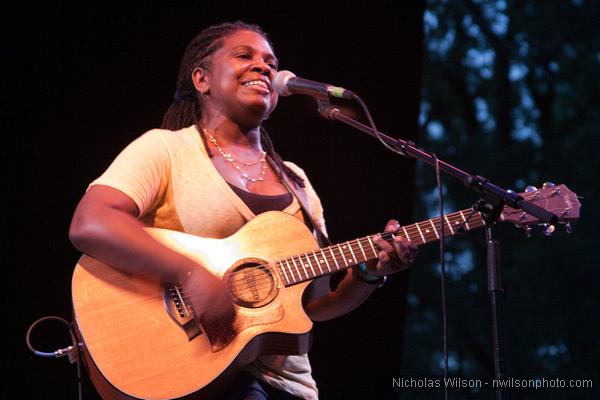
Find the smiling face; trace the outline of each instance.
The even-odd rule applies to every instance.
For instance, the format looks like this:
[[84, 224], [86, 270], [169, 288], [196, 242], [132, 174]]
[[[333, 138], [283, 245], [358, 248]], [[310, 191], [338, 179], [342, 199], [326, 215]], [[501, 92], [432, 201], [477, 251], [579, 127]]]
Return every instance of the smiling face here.
[[200, 92], [209, 94], [202, 100], [206, 111], [212, 111], [222, 114], [232, 121], [245, 125], [258, 125], [276, 107], [278, 96], [271, 86], [271, 82], [277, 70], [277, 60], [267, 40], [261, 35], [255, 32], [246, 30], [240, 30], [232, 33], [223, 39], [222, 47], [212, 55], [210, 65], [207, 70], [197, 69], [193, 71], [193, 77], [196, 87]]

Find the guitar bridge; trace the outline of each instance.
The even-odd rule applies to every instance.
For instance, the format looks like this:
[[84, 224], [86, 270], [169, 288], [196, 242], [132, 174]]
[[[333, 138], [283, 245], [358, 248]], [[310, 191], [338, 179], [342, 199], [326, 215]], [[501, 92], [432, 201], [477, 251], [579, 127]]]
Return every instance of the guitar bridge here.
[[163, 301], [168, 314], [171, 318], [185, 333], [190, 341], [202, 333], [202, 331], [194, 316], [192, 308], [186, 303], [180, 285], [176, 285], [171, 287], [165, 287], [163, 297]]

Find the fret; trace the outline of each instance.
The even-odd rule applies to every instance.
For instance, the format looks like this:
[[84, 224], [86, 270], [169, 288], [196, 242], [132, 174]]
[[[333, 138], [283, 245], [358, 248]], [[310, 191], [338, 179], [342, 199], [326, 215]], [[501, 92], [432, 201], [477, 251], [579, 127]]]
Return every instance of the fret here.
[[349, 249], [353, 259], [354, 259], [354, 263], [352, 264], [358, 264], [358, 261], [355, 255], [353, 250], [352, 249], [352, 245], [351, 247], [350, 242], [346, 242], [346, 245], [344, 246], [348, 246]]
[[[332, 256], [332, 258], [336, 266], [336, 269], [339, 270], [340, 268], [339, 263], [338, 265], [337, 259], [334, 253], [333, 252], [332, 247], [334, 246], [330, 246], [329, 249], [330, 252]], [[331, 270], [330, 271], [331, 273]]]
[[313, 253], [317, 259], [318, 262], [317, 263], [319, 268], [320, 274], [321, 275], [325, 274], [324, 273], [322, 267], [323, 260], [327, 261], [326, 260], [321, 249], [318, 249], [318, 250], [321, 254], [323, 257], [322, 259], [318, 259], [314, 250]]
[[344, 261], [346, 267], [347, 267], [352, 264], [350, 263], [348, 263], [343, 252], [342, 248], [340, 244], [337, 245], [337, 246], [343, 261]]
[[307, 262], [311, 269], [312, 269], [312, 264], [310, 261], [308, 253], [304, 253], [304, 255], [306, 262], [302, 265], [304, 271], [307, 278], [308, 278], [308, 271], [306, 263]]
[[328, 264], [327, 258], [323, 250], [322, 249], [318, 249], [320, 256], [321, 257], [319, 261], [319, 268], [321, 272], [321, 275], [325, 273], [323, 270], [323, 266], [327, 267], [327, 268], [330, 272], [329, 266], [329, 262]]
[[288, 272], [290, 276], [291, 277], [290, 282], [295, 283], [296, 281], [293, 271], [292, 266], [292, 264], [290, 264], [289, 260], [292, 260], [293, 262], [293, 257], [289, 257], [289, 258], [285, 260], [287, 265], [288, 265]]
[[[430, 236], [431, 231], [430, 230], [427, 226], [420, 227], [422, 228], [420, 229], [424, 232], [425, 240], [428, 241], [433, 239], [430, 239], [431, 234]], [[426, 224], [426, 221], [423, 221], [422, 224]]]
[[[318, 274], [316, 274], [314, 269], [309, 259], [309, 263], [312, 273], [313, 277], [314, 277]], [[317, 263], [318, 266], [319, 264], [318, 260], [314, 251], [312, 253], [314, 258]]]
[[366, 255], [366, 254], [360, 242], [360, 240], [356, 240], [356, 242], [357, 242], [362, 253], [364, 258], [364, 262], [365, 261], [369, 258]]
[[427, 243], [426, 242], [425, 238], [418, 223], [414, 224], [414, 226], [416, 226], [419, 233], [421, 237], [423, 243]]
[[410, 241], [412, 241], [412, 239], [408, 233], [405, 227], [404, 226], [402, 227], [405, 237]]
[[460, 211], [459, 211], [461, 218], [462, 216], [463, 222], [467, 230], [470, 230], [470, 228], [468, 224], [467, 220], [464, 215], [462, 210]]
[[299, 282], [303, 281], [304, 279], [302, 276], [302, 272], [306, 270], [305, 269], [306, 261], [302, 258], [306, 256], [303, 254], [301, 254], [297, 256], [298, 264], [298, 270], [299, 278]]
[[[313, 255], [317, 262], [317, 266], [319, 269], [319, 273], [316, 274], [318, 275], [322, 275], [323, 273], [322, 266], [324, 262], [322, 255], [322, 253], [321, 249], [316, 249], [318, 250], [313, 250]], [[317, 251], [319, 251], [319, 254], [317, 254]]]
[[[320, 252], [323, 257], [324, 263], [325, 261], [325, 265], [327, 268], [328, 272], [331, 272], [331, 268], [328, 261], [324, 251], [323, 249], [319, 249]], [[324, 273], [320, 266], [321, 272], [323, 275]]]
[[439, 240], [439, 238], [440, 238], [432, 219], [429, 219], [429, 221], [432, 227], [434, 232], [437, 239]]
[[371, 247], [371, 248], [373, 252], [374, 257], [377, 258], [377, 251], [374, 246], [370, 236], [367, 236], [367, 238]]
[[[419, 238], [422, 244], [441, 239], [441, 233], [438, 228], [445, 229], [444, 225], [438, 226], [446, 222], [451, 236], [457, 233], [456, 226], [463, 226], [469, 230], [485, 225], [481, 216], [478, 212], [465, 215], [469, 210], [467, 209], [433, 218], [412, 224], [407, 227], [402, 226], [395, 233], [387, 232], [380, 233], [314, 250], [298, 255], [275, 261], [275, 265], [279, 267], [281, 279], [287, 287], [291, 285], [355, 265], [365, 261], [378, 258], [379, 249], [374, 242], [378, 237], [389, 242], [399, 235], [403, 234], [405, 238], [416, 243]], [[335, 246], [340, 254], [335, 254]], [[329, 256], [333, 262], [329, 262]]]
[[460, 219], [459, 218], [459, 212], [455, 212], [457, 213], [452, 213], [450, 216], [450, 218], [452, 218], [454, 229], [455, 234], [457, 231], [457, 229], [456, 229], [461, 223]]
[[[288, 286], [291, 282], [288, 276], [284, 265], [282, 265], [281, 261], [279, 262], [280, 268], [283, 271], [286, 281]], [[283, 261], [287, 262], [286, 263], [286, 264], [288, 263], [287, 259]]]
[[297, 257], [300, 262], [300, 256], [298, 256], [294, 257], [292, 257], [292, 261], [297, 272], [300, 280], [302, 279], [301, 276], [300, 271], [296, 262], [295, 258]]
[[449, 229], [451, 233], [451, 235], [454, 235], [454, 231], [449, 220], [447, 215], [444, 215], [444, 217], [448, 225]]

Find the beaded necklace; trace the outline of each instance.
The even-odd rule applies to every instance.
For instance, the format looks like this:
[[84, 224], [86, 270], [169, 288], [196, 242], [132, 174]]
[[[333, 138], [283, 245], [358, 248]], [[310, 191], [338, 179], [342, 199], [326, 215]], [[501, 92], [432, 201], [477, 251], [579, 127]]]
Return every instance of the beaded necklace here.
[[[208, 139], [217, 149], [221, 156], [235, 168], [239, 172], [241, 177], [246, 180], [253, 183], [259, 182], [264, 180], [264, 176], [267, 168], [266, 157], [266, 152], [262, 151], [261, 155], [256, 161], [246, 162], [236, 160], [231, 153], [224, 151], [217, 142], [216, 138], [205, 129], [202, 130]], [[246, 173], [242, 171], [242, 167], [247, 167], [255, 165], [261, 163], [261, 169], [257, 177], [253, 178]]]

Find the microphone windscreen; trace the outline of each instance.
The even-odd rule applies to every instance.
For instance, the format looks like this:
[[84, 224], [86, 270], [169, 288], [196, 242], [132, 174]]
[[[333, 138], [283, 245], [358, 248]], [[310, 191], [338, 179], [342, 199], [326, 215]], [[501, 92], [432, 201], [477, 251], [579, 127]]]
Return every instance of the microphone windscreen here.
[[275, 77], [272, 82], [272, 85], [276, 92], [281, 96], [288, 96], [292, 94], [287, 87], [287, 83], [289, 79], [296, 77], [296, 75], [291, 72], [286, 70], [283, 70], [276, 73]]

